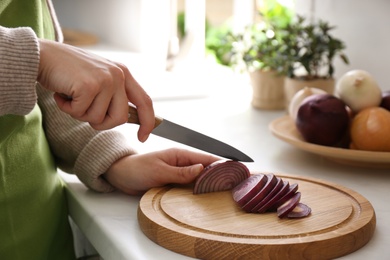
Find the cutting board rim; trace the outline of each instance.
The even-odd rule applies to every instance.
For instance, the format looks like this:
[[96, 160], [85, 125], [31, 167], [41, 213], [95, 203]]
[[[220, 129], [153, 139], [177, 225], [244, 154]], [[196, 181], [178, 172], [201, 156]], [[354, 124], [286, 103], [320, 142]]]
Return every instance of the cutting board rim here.
[[[276, 257], [283, 256], [285, 260], [289, 258], [286, 252], [297, 252], [298, 255], [316, 251], [312, 247], [324, 248], [335, 245], [337, 241], [356, 239], [349, 248], [342, 248], [333, 253], [329, 249], [328, 252], [322, 253], [323, 259], [338, 257], [348, 254], [357, 250], [363, 246], [370, 240], [374, 233], [376, 225], [376, 219], [374, 209], [369, 201], [357, 192], [337, 184], [318, 179], [288, 174], [276, 173], [277, 176], [285, 178], [315, 185], [320, 185], [338, 191], [351, 200], [353, 211], [344, 223], [338, 224], [337, 229], [333, 227], [328, 229], [328, 233], [321, 230], [316, 233], [279, 236], [275, 239], [271, 239], [267, 235], [263, 238], [258, 236], [248, 236], [229, 234], [221, 235], [221, 233], [192, 227], [183, 221], [179, 221], [174, 217], [170, 216], [171, 212], [166, 213], [160, 204], [162, 199], [171, 189], [177, 189], [190, 190], [191, 187], [166, 186], [149, 190], [141, 199], [138, 209], [138, 221], [141, 229], [146, 236], [156, 243], [168, 249], [181, 254], [197, 258], [207, 259], [218, 257], [214, 254], [209, 252], [201, 252], [205, 244], [213, 245], [213, 247], [223, 247], [227, 245], [232, 248], [232, 251], [242, 251], [249, 250], [248, 257], [253, 255], [264, 254], [262, 259], [267, 259], [267, 255], [275, 257], [276, 252], [282, 252]], [[240, 255], [229, 254], [229, 258], [233, 259], [236, 257], [245, 258], [241, 252]], [[286, 220], [289, 221], [305, 221], [303, 220]], [[263, 250], [265, 246], [268, 250]], [[276, 219], [278, 219], [274, 213]]]

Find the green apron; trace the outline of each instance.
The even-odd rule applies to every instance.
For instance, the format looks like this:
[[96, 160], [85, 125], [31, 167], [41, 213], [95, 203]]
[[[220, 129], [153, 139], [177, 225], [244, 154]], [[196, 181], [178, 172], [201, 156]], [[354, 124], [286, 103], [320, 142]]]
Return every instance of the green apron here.
[[[25, 116], [10, 115], [0, 116], [0, 259], [13, 260], [75, 259], [72, 234], [68, 221], [68, 213], [64, 188], [59, 176], [42, 127], [42, 114], [37, 104], [33, 111]], [[45, 0], [7, 1], [0, 0], [0, 24], [7, 27], [26, 26], [33, 28], [39, 37], [54, 39], [54, 30]]]

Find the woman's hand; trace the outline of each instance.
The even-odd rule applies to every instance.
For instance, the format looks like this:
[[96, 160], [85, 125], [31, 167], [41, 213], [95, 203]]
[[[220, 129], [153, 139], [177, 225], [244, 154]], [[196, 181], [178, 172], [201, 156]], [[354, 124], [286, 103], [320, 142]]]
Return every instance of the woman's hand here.
[[118, 189], [130, 195], [139, 195], [151, 188], [158, 187], [171, 183], [185, 184], [193, 182], [204, 167], [215, 161], [220, 160], [220, 158], [210, 155], [202, 153], [194, 152], [187, 150], [173, 148], [165, 150], [144, 154], [137, 154], [125, 157], [119, 160], [112, 165], [104, 176], [109, 183]]
[[138, 134], [138, 139], [143, 142], [147, 139], [154, 126], [154, 112], [151, 99], [133, 77], [127, 67], [122, 64], [110, 61], [72, 46], [51, 41], [45, 40], [40, 40], [40, 62], [38, 78], [38, 82], [44, 87], [56, 93], [54, 97], [59, 108], [64, 112], [81, 121], [89, 122], [92, 127], [98, 130], [109, 129], [126, 122], [128, 115], [128, 101], [136, 106], [139, 114], [141, 125]]

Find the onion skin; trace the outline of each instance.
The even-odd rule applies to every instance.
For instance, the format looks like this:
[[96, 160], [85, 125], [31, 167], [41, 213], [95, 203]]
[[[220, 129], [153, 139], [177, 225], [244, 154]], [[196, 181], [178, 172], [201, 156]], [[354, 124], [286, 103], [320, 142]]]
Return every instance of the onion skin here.
[[239, 162], [230, 160], [226, 161], [225, 160], [221, 160], [213, 163], [204, 168], [195, 181], [194, 189], [193, 190], [193, 194], [197, 194], [230, 190], [232, 189], [244, 180], [250, 177], [250, 173], [248, 168], [243, 164]]

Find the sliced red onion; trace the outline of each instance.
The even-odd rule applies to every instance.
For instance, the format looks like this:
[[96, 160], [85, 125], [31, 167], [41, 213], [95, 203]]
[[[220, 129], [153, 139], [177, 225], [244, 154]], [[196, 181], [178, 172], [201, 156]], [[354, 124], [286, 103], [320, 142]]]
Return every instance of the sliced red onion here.
[[292, 197], [287, 200], [287, 201], [277, 208], [277, 214], [279, 218], [282, 218], [288, 215], [298, 204], [300, 202], [301, 194], [300, 192], [296, 192]]
[[294, 209], [287, 214], [287, 217], [290, 218], [300, 218], [308, 216], [311, 212], [311, 208], [305, 204], [301, 203], [298, 203]]
[[261, 174], [253, 174], [248, 178], [243, 181], [235, 187], [232, 191], [233, 198], [235, 202], [237, 202], [240, 207], [242, 207], [256, 195], [263, 187], [266, 183], [268, 179], [269, 178], [265, 175]]
[[292, 184], [291, 184], [288, 191], [286, 192], [284, 196], [279, 199], [269, 210], [269, 211], [273, 211], [278, 210], [276, 209], [287, 201], [293, 196], [294, 196], [298, 189], [298, 184], [296, 183]]
[[193, 190], [193, 194], [197, 194], [213, 192], [231, 190], [239, 184], [250, 177], [250, 173], [247, 167], [243, 164], [237, 161], [228, 161], [223, 160], [217, 161], [204, 168], [204, 170], [200, 173], [195, 182], [195, 185]]
[[267, 174], [267, 181], [266, 183], [258, 193], [253, 197], [243, 206], [242, 207], [243, 210], [247, 212], [252, 212], [252, 209], [267, 196], [269, 192], [273, 189], [277, 182], [277, 179], [275, 175], [271, 174]]
[[[257, 209], [257, 214], [258, 213], [263, 213], [267, 211], [272, 207], [273, 207], [276, 202], [286, 194], [289, 190], [290, 185], [288, 181], [283, 181], [283, 183], [282, 187], [272, 198], [270, 197], [268, 201], [264, 202], [266, 203], [264, 204]], [[257, 206], [255, 207], [257, 208]]]
[[274, 185], [273, 187], [264, 198], [255, 205], [256, 206], [252, 208], [251, 212], [256, 213], [254, 212], [258, 212], [259, 209], [268, 202], [283, 188], [284, 184], [282, 179], [278, 177], [275, 177], [276, 180]]

